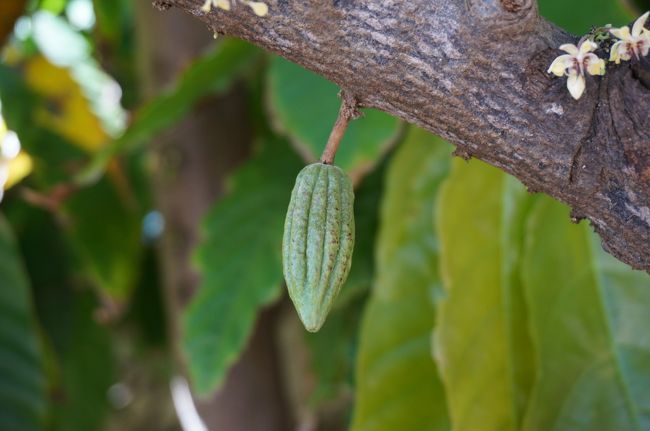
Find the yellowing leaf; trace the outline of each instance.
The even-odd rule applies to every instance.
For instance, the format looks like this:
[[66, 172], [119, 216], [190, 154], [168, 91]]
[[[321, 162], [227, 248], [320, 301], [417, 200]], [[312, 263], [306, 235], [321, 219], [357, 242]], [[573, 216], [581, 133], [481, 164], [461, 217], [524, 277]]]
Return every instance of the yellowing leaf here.
[[245, 71], [251, 69], [260, 58], [260, 51], [252, 45], [237, 39], [226, 39], [212, 50], [197, 58], [178, 78], [173, 87], [152, 99], [136, 112], [132, 122], [124, 134], [111, 142], [96, 154], [91, 164], [78, 175], [77, 181], [81, 183], [94, 182], [97, 177], [103, 173], [112, 157], [117, 154], [132, 151], [153, 139], [156, 135], [180, 121], [195, 105], [198, 101], [207, 96], [223, 94], [243, 75]]
[[[4, 185], [4, 190], [8, 189], [19, 182], [32, 172], [33, 164], [31, 157], [22, 150], [17, 156], [8, 162], [8, 176]], [[0, 114], [0, 145], [1, 145], [8, 131], [4, 119]]]
[[468, 162], [456, 160], [451, 175], [443, 187], [438, 205], [437, 225], [442, 248], [441, 265], [447, 296], [439, 304], [438, 324], [436, 330], [436, 354], [447, 391], [454, 431], [514, 431], [519, 429], [532, 383], [531, 347], [526, 328], [523, 288], [519, 279], [519, 253], [523, 240], [523, 216], [528, 195], [522, 185], [501, 171], [477, 161]]
[[33, 163], [31, 157], [26, 153], [23, 150], [17, 157], [9, 162], [9, 173], [7, 181], [5, 185], [5, 190], [10, 188], [18, 183], [23, 179], [30, 174], [33, 168]]
[[[48, 105], [39, 107], [36, 113], [36, 121], [42, 125], [58, 133], [88, 152], [95, 152], [107, 142], [108, 136], [104, 130], [98, 117], [92, 112], [89, 102], [84, 95], [79, 85], [73, 80], [68, 69], [56, 66], [49, 62], [43, 56], [37, 56], [28, 60], [25, 66], [25, 79], [33, 91], [46, 99]], [[44, 141], [43, 145], [48, 145]]]
[[569, 223], [569, 208], [546, 197], [536, 204], [530, 218], [523, 269], [530, 314], [529, 322], [537, 356], [538, 377], [535, 383], [523, 427], [525, 431], [549, 430], [558, 431], [645, 431], [650, 429], [650, 307], [650, 275], [634, 270], [604, 252], [590, 226], [585, 223], [578, 225]]
[[363, 317], [357, 366], [356, 403], [352, 431], [445, 431], [450, 429], [445, 395], [431, 352], [431, 334], [435, 321], [434, 292], [440, 283], [437, 262], [439, 250], [432, 222], [435, 200], [440, 183], [447, 174], [450, 149], [442, 141], [419, 129], [411, 128], [406, 139], [393, 158], [386, 178], [385, 195], [381, 211], [381, 224], [377, 247], [376, 283]]

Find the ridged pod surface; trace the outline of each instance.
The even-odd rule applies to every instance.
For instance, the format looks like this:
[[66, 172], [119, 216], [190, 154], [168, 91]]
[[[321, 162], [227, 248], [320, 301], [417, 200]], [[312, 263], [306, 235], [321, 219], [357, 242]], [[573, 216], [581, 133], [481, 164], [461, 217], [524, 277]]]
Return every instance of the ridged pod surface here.
[[283, 267], [285, 279], [290, 296], [301, 320], [308, 331], [315, 332], [322, 326], [333, 303], [347, 277], [351, 264], [355, 233], [353, 205], [354, 201], [353, 187], [347, 175], [338, 167], [321, 163], [315, 163], [305, 167], [298, 175], [292, 194], [285, 223], [283, 243]]

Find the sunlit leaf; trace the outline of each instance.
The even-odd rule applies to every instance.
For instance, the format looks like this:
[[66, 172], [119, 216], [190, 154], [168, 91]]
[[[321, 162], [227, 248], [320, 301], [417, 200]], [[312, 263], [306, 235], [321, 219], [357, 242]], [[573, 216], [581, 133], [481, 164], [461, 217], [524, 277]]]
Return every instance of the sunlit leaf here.
[[28, 431], [42, 429], [45, 406], [45, 381], [42, 363], [42, 355], [33, 314], [30, 288], [10, 228], [5, 219], [0, 217], [0, 429]]
[[[36, 43], [40, 51], [51, 61], [61, 67], [72, 66], [81, 62], [88, 58], [91, 50], [91, 46], [85, 38], [71, 27], [66, 20], [49, 11], [42, 10], [34, 13], [32, 18], [33, 36]], [[60, 1], [64, 7], [66, 1]]]
[[607, 24], [612, 24], [615, 26], [621, 26], [627, 24], [633, 17], [630, 8], [624, 3], [628, 0], [574, 0], [570, 1], [562, 0], [539, 0], [540, 11], [543, 16], [568, 30], [577, 34], [585, 34], [593, 27], [603, 26]]
[[31, 180], [40, 187], [46, 188], [58, 183], [70, 181], [70, 165], [80, 165], [87, 156], [86, 152], [77, 144], [72, 143], [43, 124], [39, 116], [48, 104], [46, 97], [27, 87], [22, 71], [17, 67], [11, 67], [0, 63], [0, 96], [4, 106], [2, 114], [6, 121], [9, 128], [17, 133], [20, 141], [21, 147], [28, 152], [34, 163], [34, 170]]
[[10, 188], [30, 174], [33, 168], [33, 162], [30, 156], [25, 152], [20, 150], [20, 143], [15, 134], [7, 135], [14, 132], [9, 132], [2, 116], [0, 114], [0, 151], [6, 143], [5, 139], [10, 135], [14, 142], [12, 146], [13, 146], [18, 150], [18, 154], [10, 159], [8, 162], [8, 173], [4, 187], [5, 190]]
[[[24, 76], [16, 68], [0, 67], [0, 91], [5, 107], [3, 113], [10, 128], [16, 131], [24, 148], [28, 151], [34, 162], [34, 182], [45, 191], [61, 182], [70, 183], [72, 179], [71, 166], [81, 166], [88, 152], [96, 152], [108, 137], [96, 116], [91, 112], [89, 102], [67, 69], [56, 67], [42, 57], [34, 57], [28, 61]], [[104, 178], [92, 185], [76, 190], [63, 206], [71, 234], [70, 239], [82, 262], [87, 265], [87, 273], [100, 289], [114, 299], [121, 301], [127, 299], [136, 277], [137, 265], [141, 250], [140, 237], [140, 217], [142, 210], [131, 185], [131, 177], [117, 164], [113, 164], [109, 177]]]
[[522, 185], [504, 173], [481, 162], [455, 160], [451, 175], [443, 187], [438, 205], [437, 227], [441, 243], [441, 267], [447, 296], [439, 303], [438, 323], [436, 330], [436, 357], [441, 369], [447, 392], [454, 429], [460, 431], [498, 431], [517, 430], [522, 420], [532, 380], [530, 340], [526, 331], [525, 306], [519, 274], [519, 254], [523, 241], [523, 217], [529, 197]]
[[40, 9], [48, 11], [54, 14], [58, 14], [63, 11], [68, 0], [41, 0], [39, 5]]
[[431, 334], [435, 319], [433, 299], [440, 282], [437, 262], [439, 249], [432, 222], [435, 200], [440, 183], [447, 174], [450, 148], [440, 140], [419, 129], [411, 129], [405, 141], [394, 156], [387, 175], [378, 243], [376, 284], [363, 318], [357, 366], [356, 402], [352, 431], [446, 430], [450, 428], [444, 391], [431, 354]]
[[548, 198], [537, 204], [530, 221], [524, 273], [532, 334], [538, 358], [537, 373], [539, 377], [535, 383], [525, 421], [524, 430], [584, 431], [601, 430], [606, 431], [629, 430], [641, 431], [650, 429], [650, 337], [650, 278], [648, 274], [633, 270], [603, 252], [595, 235], [587, 224], [575, 225], [568, 222], [570, 210]]
[[216, 204], [206, 217], [203, 227], [204, 240], [197, 251], [197, 262], [202, 275], [200, 288], [185, 313], [183, 346], [193, 384], [199, 393], [207, 394], [221, 384], [230, 365], [237, 359], [251, 332], [258, 310], [278, 298], [282, 281], [281, 246], [284, 221], [292, 187], [301, 164], [284, 143], [268, 143], [263, 151], [238, 170], [232, 179], [232, 190], [228, 196]]
[[[329, 134], [338, 114], [340, 102], [337, 96], [338, 91], [337, 86], [323, 78], [279, 57], [274, 57], [271, 63], [268, 79], [269, 108], [277, 127], [287, 134], [299, 152], [308, 163], [319, 159], [327, 141]], [[356, 182], [376, 164], [380, 158], [397, 139], [400, 131], [400, 121], [377, 110], [366, 110], [364, 118], [353, 121], [346, 133], [336, 157], [336, 164], [349, 173]]]
[[99, 119], [91, 109], [90, 102], [83, 93], [81, 88], [74, 79], [68, 69], [54, 65], [43, 56], [36, 56], [25, 63], [25, 83], [36, 93], [44, 99], [45, 103], [34, 106], [35, 111], [33, 114], [38, 124], [59, 134], [86, 151], [92, 152], [97, 151], [107, 141], [108, 137]]
[[[33, 59], [21, 59], [19, 55], [9, 63], [14, 65], [22, 61], [28, 64], [27, 73], [30, 86], [40, 91], [45, 90], [49, 99], [50, 116], [59, 117], [56, 126], [75, 137], [74, 141], [85, 142], [73, 133], [81, 133], [85, 131], [88, 113], [95, 117], [100, 125], [100, 130], [108, 135], [94, 141], [91, 150], [107, 143], [109, 136], [115, 136], [123, 131], [126, 119], [126, 114], [120, 103], [122, 91], [114, 79], [105, 72], [92, 54], [92, 48], [88, 40], [66, 20], [59, 16], [42, 10], [35, 13], [24, 27], [30, 32], [41, 55], [36, 57], [36, 65], [31, 65]], [[77, 131], [72, 127], [76, 123]], [[86, 120], [80, 123], [79, 119]]]
[[20, 152], [17, 157], [9, 162], [9, 172], [7, 180], [5, 187], [6, 189], [10, 188], [21, 181], [28, 175], [30, 174], [33, 168], [33, 162], [31, 158], [28, 154], [24, 152]]

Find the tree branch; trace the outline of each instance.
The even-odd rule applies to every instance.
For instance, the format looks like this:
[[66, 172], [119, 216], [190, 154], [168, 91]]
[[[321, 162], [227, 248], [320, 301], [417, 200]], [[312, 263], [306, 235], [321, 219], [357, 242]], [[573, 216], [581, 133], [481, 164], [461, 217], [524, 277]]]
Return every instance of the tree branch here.
[[572, 206], [574, 220], [588, 218], [602, 238], [606, 249], [629, 265], [650, 272], [650, 85], [647, 81], [648, 64], [609, 66], [606, 77], [587, 77], [587, 91], [579, 101], [573, 100], [565, 89], [565, 79], [551, 78], [545, 70], [558, 54], [557, 46], [576, 39], [539, 17], [535, 0], [334, 0], [330, 1], [268, 0], [269, 14], [261, 19], [239, 3], [229, 12], [215, 10], [206, 14], [200, 10], [203, 0], [166, 0], [157, 4], [182, 8], [208, 24], [215, 32], [239, 37], [281, 55], [337, 83], [345, 93], [353, 96], [361, 106], [378, 108], [431, 131], [458, 146], [456, 154], [483, 160], [519, 178], [531, 191], [544, 192]]
[[329, 137], [325, 148], [321, 157], [321, 162], [325, 164], [333, 164], [334, 162], [336, 153], [348, 127], [350, 122], [354, 119], [359, 118], [361, 114], [357, 109], [357, 103], [354, 97], [350, 97], [344, 93], [341, 93], [340, 96], [342, 101], [338, 116]]

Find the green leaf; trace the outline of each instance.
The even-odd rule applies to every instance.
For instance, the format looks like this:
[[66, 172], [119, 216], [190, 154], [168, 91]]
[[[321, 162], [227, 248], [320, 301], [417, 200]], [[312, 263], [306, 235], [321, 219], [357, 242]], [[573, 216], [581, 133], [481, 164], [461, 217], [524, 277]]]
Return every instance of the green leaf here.
[[569, 2], [562, 0], [539, 0], [540, 11], [543, 16], [568, 30], [577, 34], [585, 34], [590, 31], [592, 26], [603, 26], [609, 23], [618, 26], [626, 25], [633, 17], [628, 6], [624, 5], [624, 0], [573, 0]]
[[140, 229], [141, 223], [140, 208], [134, 203], [126, 190], [120, 190], [105, 176], [96, 184], [91, 187], [79, 189], [64, 205], [70, 228], [69, 239], [80, 259], [86, 266], [88, 277], [106, 294], [116, 301], [126, 301], [134, 289], [138, 273], [138, 266], [142, 253], [142, 245]]
[[67, 0], [41, 0], [39, 7], [40, 9], [49, 11], [53, 13], [58, 14], [62, 12], [65, 7]]
[[[53, 104], [44, 97], [39, 95], [28, 86], [24, 79], [24, 75], [18, 66], [10, 67], [0, 62], [0, 97], [4, 106], [2, 114], [6, 121], [9, 128], [19, 135], [22, 148], [26, 150], [34, 160], [34, 171], [30, 178], [38, 182], [39, 187], [45, 188], [70, 179], [70, 165], [78, 165], [86, 155], [81, 149], [59, 135], [41, 125], [40, 112]], [[42, 145], [45, 141], [49, 145]]]
[[[133, 30], [127, 27], [133, 24], [133, 5], [127, 0], [114, 0], [110, 1], [102, 0], [93, 0], [93, 6], [97, 20], [97, 25], [95, 29], [106, 41], [110, 42], [110, 46], [113, 50], [122, 49], [129, 43], [133, 43], [131, 33]], [[125, 38], [125, 32], [127, 37]]]
[[[101, 128], [112, 136], [123, 132], [126, 118], [126, 114], [122, 108], [119, 97], [106, 97], [107, 94], [113, 94], [118, 84], [104, 71], [99, 63], [91, 56], [93, 48], [86, 38], [64, 18], [55, 14], [44, 11], [38, 11], [32, 15], [31, 26], [32, 37], [41, 54], [47, 58], [48, 62], [63, 68], [74, 82], [81, 90], [87, 106], [83, 109], [88, 110], [101, 122]], [[85, 117], [78, 109], [79, 105], [74, 102], [75, 109], [70, 109], [64, 97], [60, 94], [55, 97], [60, 120], [69, 116], [68, 122], [76, 122], [78, 127], [82, 129], [86, 125], [81, 123]], [[41, 70], [40, 73], [31, 72], [31, 79], [38, 82], [29, 84], [42, 88], [49, 86], [45, 82], [50, 80], [49, 89], [67, 86], [66, 82], [59, 81], [59, 77], [50, 70], [46, 72]], [[93, 140], [93, 146], [102, 143]]]
[[[279, 57], [273, 57], [268, 75], [268, 92], [269, 108], [277, 127], [286, 133], [306, 162], [313, 162], [319, 159], [321, 155], [338, 114], [340, 103], [337, 86], [321, 77]], [[365, 109], [363, 118], [352, 122], [344, 137], [336, 157], [336, 164], [347, 172], [356, 184], [374, 166], [399, 136], [401, 128], [399, 120], [379, 111]]]
[[[75, 191], [63, 206], [66, 224], [71, 230], [68, 238], [79, 256], [80, 260], [85, 263], [88, 275], [97, 286], [114, 299], [121, 301], [127, 298], [133, 287], [142, 246], [140, 239], [141, 208], [138, 203], [143, 193], [134, 196], [131, 186], [136, 176], [142, 177], [141, 169], [135, 176], [130, 171], [127, 175], [116, 165], [109, 177]], [[39, 189], [47, 189], [70, 181], [70, 166], [79, 165], [87, 155], [65, 138], [39, 125], [37, 113], [47, 105], [47, 100], [32, 92], [17, 69], [0, 65], [0, 91], [3, 102], [7, 103], [6, 116], [10, 127], [18, 133], [22, 145], [34, 160], [35, 170], [28, 180]]]
[[436, 358], [440, 366], [448, 397], [454, 430], [506, 431], [519, 429], [532, 381], [530, 338], [526, 332], [525, 305], [519, 274], [519, 254], [523, 241], [523, 220], [529, 198], [523, 186], [514, 179], [494, 168], [477, 161], [469, 163], [456, 159], [451, 175], [443, 187], [438, 204], [437, 227], [442, 246], [441, 265], [447, 297], [439, 303], [438, 324], [436, 330]]
[[[374, 261], [375, 239], [378, 228], [379, 208], [382, 195], [385, 162], [365, 178], [355, 192], [354, 209], [355, 213], [356, 235], [352, 266], [346, 282], [334, 304], [333, 309], [325, 325], [316, 333], [305, 333], [311, 356], [312, 369], [317, 376], [315, 389], [311, 400], [319, 406], [339, 396], [345, 400], [353, 385], [354, 365], [356, 361], [358, 338], [361, 316], [366, 300], [366, 294], [371, 286], [374, 278]], [[326, 405], [322, 410], [328, 410]]]
[[7, 209], [7, 214], [16, 230], [33, 289], [37, 313], [46, 344], [46, 360], [51, 397], [47, 413], [48, 430], [65, 431], [83, 431], [100, 429], [108, 411], [107, 389], [114, 380], [113, 367], [113, 358], [108, 330], [97, 322], [96, 313], [99, 305], [85, 282], [77, 276], [77, 264], [67, 246], [63, 230], [50, 212], [31, 206], [19, 200], [9, 200], [3, 203]]
[[250, 44], [234, 39], [228, 39], [203, 56], [198, 58], [180, 77], [173, 88], [150, 101], [137, 113], [135, 119], [123, 135], [102, 149], [87, 168], [78, 176], [78, 181], [84, 183], [93, 181], [99, 174], [103, 173], [109, 160], [116, 154], [132, 149], [149, 141], [162, 131], [172, 126], [186, 115], [199, 100], [204, 97], [225, 92], [237, 78], [259, 60], [259, 50]]
[[132, 108], [137, 102], [143, 89], [139, 85], [136, 70], [139, 65], [132, 60], [139, 54], [139, 47], [135, 39], [135, 15], [134, 11], [135, 5], [129, 0], [92, 0], [97, 22], [93, 30], [93, 37], [95, 46], [101, 46], [102, 65], [108, 68], [108, 72], [115, 78], [122, 88], [122, 104], [127, 108]]
[[9, 226], [4, 218], [0, 218], [0, 429], [26, 431], [42, 429], [42, 425], [45, 405], [45, 383], [41, 347], [38, 340], [37, 330], [33, 315], [28, 281], [18, 254], [17, 248]]
[[305, 332], [306, 341], [310, 351], [310, 360], [312, 370], [317, 377], [315, 381], [315, 388], [310, 400], [317, 405], [322, 404], [337, 397], [348, 398], [353, 384], [354, 366], [356, 357], [361, 316], [365, 303], [365, 297], [357, 297], [342, 308], [336, 309], [331, 312], [325, 325], [317, 333]]
[[650, 426], [650, 339], [647, 332], [650, 325], [650, 275], [631, 269], [603, 252], [588, 224], [574, 225], [569, 223], [569, 209], [549, 199], [545, 199], [537, 204], [531, 217], [524, 266], [526, 293], [530, 311], [530, 325], [538, 359], [537, 373], [539, 377], [535, 383], [525, 423], [524, 430], [585, 431], [649, 430]]
[[405, 141], [394, 156], [388, 170], [381, 212], [381, 222], [377, 248], [377, 281], [363, 318], [357, 367], [356, 409], [352, 427], [353, 431], [372, 430], [449, 430], [449, 424], [445, 395], [431, 353], [431, 334], [435, 318], [433, 299], [434, 293], [440, 282], [438, 271], [438, 245], [432, 222], [435, 199], [440, 183], [447, 174], [450, 149], [440, 140], [419, 129], [411, 128]]
[[196, 254], [203, 280], [199, 289], [185, 313], [183, 347], [188, 361], [190, 377], [199, 394], [207, 394], [221, 384], [228, 368], [237, 358], [250, 335], [258, 310], [278, 297], [282, 280], [281, 247], [284, 220], [292, 188], [301, 164], [285, 144], [273, 143], [266, 146], [263, 152], [250, 161], [234, 175], [231, 194], [217, 203], [207, 216], [204, 223], [204, 239]]
[[168, 332], [170, 328], [169, 317], [166, 311], [163, 285], [158, 256], [154, 247], [152, 246], [146, 248], [143, 254], [139, 278], [128, 305], [128, 309], [124, 315], [124, 320], [133, 327], [138, 339], [139, 343], [149, 348], [156, 349], [166, 348], [170, 341]]
[[110, 386], [114, 381], [114, 370], [113, 355], [108, 331], [96, 322], [95, 314], [98, 304], [90, 292], [76, 293], [68, 326], [67, 341], [57, 353], [60, 376], [59, 386], [55, 389], [61, 396], [53, 406], [53, 429], [61, 431], [82, 431], [100, 429], [109, 411], [107, 393]]
[[[127, 297], [132, 288], [137, 268], [134, 264], [138, 260], [141, 249], [140, 238], [140, 208], [129, 187], [132, 176], [125, 178], [119, 168], [112, 171], [115, 175], [110, 178], [104, 178], [93, 186], [76, 190], [65, 203], [63, 208], [70, 231], [69, 238], [80, 258], [87, 266], [89, 276], [99, 287], [115, 299], [122, 300]], [[6, 110], [8, 123], [19, 135], [23, 146], [34, 160], [35, 170], [29, 181], [39, 189], [47, 189], [62, 182], [70, 182], [70, 166], [79, 165], [87, 155], [68, 140], [39, 125], [36, 113], [47, 105], [47, 101], [30, 90], [16, 68], [0, 67], [0, 90], [3, 100], [12, 108]]]

